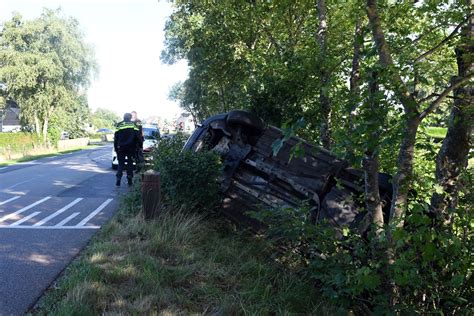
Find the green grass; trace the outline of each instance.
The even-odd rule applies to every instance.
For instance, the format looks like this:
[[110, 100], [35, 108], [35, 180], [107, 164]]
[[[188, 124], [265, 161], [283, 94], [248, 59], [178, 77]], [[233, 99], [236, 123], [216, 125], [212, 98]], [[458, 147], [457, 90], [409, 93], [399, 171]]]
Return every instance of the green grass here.
[[0, 167], [2, 167], [12, 165], [23, 162], [26, 162], [43, 158], [49, 157], [58, 156], [75, 152], [86, 149], [90, 149], [95, 148], [100, 146], [100, 144], [94, 145], [96, 144], [92, 145], [91, 145], [80, 147], [64, 150], [59, 151], [54, 149], [50, 150], [50, 152], [38, 154], [28, 155], [17, 159], [7, 160], [0, 162]]
[[426, 130], [427, 135], [433, 138], [442, 139], [446, 137], [447, 129], [448, 128], [440, 127], [427, 127]]
[[64, 274], [39, 302], [31, 314], [38, 315], [154, 314], [217, 314], [221, 315], [236, 314], [334, 314], [337, 310], [320, 300], [321, 295], [314, 284], [304, 278], [284, 269], [271, 259], [268, 243], [252, 235], [236, 231], [229, 224], [218, 219], [211, 220], [180, 210], [163, 209], [159, 218], [146, 223], [139, 212], [138, 193], [134, 193], [125, 198], [118, 213], [98, 234], [79, 258], [67, 268]]

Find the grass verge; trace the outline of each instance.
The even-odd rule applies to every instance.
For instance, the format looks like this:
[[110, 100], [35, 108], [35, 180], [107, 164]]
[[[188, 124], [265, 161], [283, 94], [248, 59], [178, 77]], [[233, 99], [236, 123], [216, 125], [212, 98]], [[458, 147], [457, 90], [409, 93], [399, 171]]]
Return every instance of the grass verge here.
[[60, 150], [60, 151], [52, 149], [53, 150], [46, 150], [42, 151], [45, 153], [41, 153], [30, 155], [29, 155], [16, 159], [7, 160], [0, 162], [0, 167], [2, 167], [12, 165], [23, 162], [26, 162], [43, 158], [49, 157], [58, 156], [75, 152], [86, 149], [92, 149], [101, 146], [101, 144], [93, 144], [86, 146], [80, 147], [64, 150]]
[[320, 297], [317, 288], [309, 282], [281, 268], [270, 257], [270, 250], [265, 242], [252, 235], [234, 231], [229, 224], [215, 219], [211, 220], [180, 210], [163, 209], [160, 218], [146, 223], [139, 212], [139, 196], [136, 191], [125, 198], [118, 213], [94, 238], [82, 255], [65, 270], [64, 274], [39, 302], [31, 313], [37, 315], [145, 314], [167, 315], [172, 314], [289, 314], [293, 313], [314, 314], [333, 314], [337, 311], [314, 299]]

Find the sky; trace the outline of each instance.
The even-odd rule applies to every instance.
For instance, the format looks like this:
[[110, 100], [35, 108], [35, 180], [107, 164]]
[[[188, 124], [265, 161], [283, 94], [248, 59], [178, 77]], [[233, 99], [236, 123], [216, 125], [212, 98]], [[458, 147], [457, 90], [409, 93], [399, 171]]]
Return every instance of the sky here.
[[163, 0], [5, 0], [0, 0], [0, 22], [10, 19], [14, 11], [18, 12], [26, 19], [32, 19], [40, 16], [43, 8], [55, 9], [60, 7], [65, 15], [76, 18], [85, 36], [85, 41], [94, 47], [96, 61], [99, 67], [98, 76], [93, 80], [88, 92], [88, 99], [90, 108], [95, 111], [98, 107], [112, 110], [121, 116], [124, 112], [137, 111], [139, 118], [145, 118], [151, 116], [159, 116], [170, 119], [182, 112], [176, 102], [168, 100], [169, 89], [177, 82], [185, 80], [188, 73], [187, 62], [183, 60], [173, 65], [162, 64], [159, 57], [164, 46], [164, 28], [166, 20], [173, 10], [171, 3]]

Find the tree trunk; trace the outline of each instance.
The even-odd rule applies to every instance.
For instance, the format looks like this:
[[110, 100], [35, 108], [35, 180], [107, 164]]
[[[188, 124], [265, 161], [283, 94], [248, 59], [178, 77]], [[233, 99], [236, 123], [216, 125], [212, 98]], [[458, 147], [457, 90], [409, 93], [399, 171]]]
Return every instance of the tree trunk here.
[[405, 130], [399, 152], [398, 163], [398, 172], [394, 179], [393, 188], [393, 195], [390, 214], [392, 219], [397, 223], [397, 226], [403, 226], [403, 220], [406, 210], [408, 193], [411, 182], [413, 166], [414, 148], [416, 138], [417, 130], [421, 120], [417, 102], [409, 92], [407, 86], [403, 81], [394, 63], [382, 29], [380, 17], [377, 8], [377, 0], [367, 0], [367, 13], [379, 57], [380, 64], [387, 72], [391, 81], [392, 89], [402, 105], [407, 118], [405, 122]]
[[[365, 184], [365, 202], [368, 213], [371, 217], [376, 230], [376, 236], [380, 237], [383, 230], [383, 218], [382, 205], [380, 200], [380, 196], [378, 180], [379, 167], [378, 148], [379, 144], [378, 140], [380, 136], [380, 128], [374, 124], [369, 127], [371, 131], [369, 134], [370, 139], [367, 139], [367, 145], [363, 161]], [[379, 102], [377, 99], [378, 85], [376, 72], [372, 72], [372, 79], [369, 85], [369, 115], [377, 115], [381, 112]]]
[[226, 102], [225, 97], [224, 89], [222, 85], [219, 88], [219, 93], [221, 101], [222, 107], [222, 112], [226, 112], [228, 111]]
[[[354, 121], [355, 119], [355, 111], [357, 107], [359, 100], [360, 94], [359, 90], [360, 72], [360, 54], [361, 44], [360, 37], [362, 36], [361, 25], [361, 19], [362, 18], [358, 17], [356, 22], [354, 35], [353, 50], [352, 67], [350, 77], [350, 82], [349, 103], [348, 107], [349, 117], [348, 128], [351, 133], [354, 133], [355, 127]], [[354, 151], [351, 144], [346, 150], [345, 159], [354, 164], [355, 156]]]
[[[434, 214], [436, 218], [437, 224], [442, 224], [449, 225], [451, 221], [450, 211], [454, 210], [457, 206], [458, 180], [460, 174], [467, 165], [473, 127], [474, 99], [474, 90], [472, 85], [458, 87], [454, 92], [454, 104], [451, 112], [447, 135], [438, 154], [436, 164], [436, 179], [438, 184], [442, 187], [444, 192], [434, 192], [431, 199], [431, 210]], [[457, 59], [458, 71], [458, 76], [462, 78], [466, 76], [474, 71], [474, 66], [472, 55], [474, 51], [473, 42], [474, 32], [473, 16], [468, 24], [461, 33], [463, 37], [461, 45], [455, 49]]]
[[43, 142], [45, 143], [47, 142], [47, 138], [48, 130], [49, 119], [47, 117], [44, 119], [43, 126]]
[[35, 130], [36, 133], [39, 138], [41, 135], [41, 125], [38, 117], [36, 111], [34, 114]]
[[[359, 17], [356, 22], [354, 35], [353, 50], [352, 67], [350, 77], [350, 101], [352, 102], [351, 107], [351, 112], [350, 118], [353, 119], [353, 113], [352, 113], [355, 109], [357, 105], [356, 100], [359, 95], [360, 68], [360, 61], [361, 39], [362, 33], [361, 22], [361, 18]], [[351, 121], [351, 127], [353, 124], [351, 119]]]
[[329, 97], [329, 81], [330, 77], [324, 61], [327, 57], [327, 21], [325, 0], [318, 0], [317, 3], [319, 25], [317, 32], [317, 39], [320, 51], [319, 54], [319, 66], [320, 68], [319, 73], [320, 81], [319, 98], [321, 118], [320, 131], [320, 137], [323, 147], [329, 150], [331, 146], [331, 124], [330, 120], [331, 112], [331, 107]]
[[403, 221], [407, 205], [408, 193], [412, 179], [414, 152], [417, 131], [421, 120], [417, 117], [413, 117], [408, 119], [407, 119], [405, 132], [404, 133], [402, 143], [400, 147], [398, 159], [398, 170], [393, 182], [393, 194], [390, 215], [391, 219], [395, 221], [398, 227], [403, 226]]

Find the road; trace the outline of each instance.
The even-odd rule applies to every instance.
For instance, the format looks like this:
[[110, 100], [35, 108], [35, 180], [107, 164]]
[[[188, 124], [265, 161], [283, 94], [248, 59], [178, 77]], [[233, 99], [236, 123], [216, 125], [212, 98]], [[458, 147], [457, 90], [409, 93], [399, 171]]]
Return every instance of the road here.
[[119, 196], [129, 190], [124, 181], [120, 188], [115, 188], [115, 178], [111, 167], [111, 145], [78, 152], [0, 168], [0, 315], [20, 315], [25, 313], [37, 300], [45, 290], [88, 242], [101, 226], [109, 220], [117, 208]]

